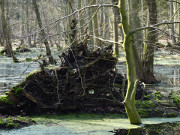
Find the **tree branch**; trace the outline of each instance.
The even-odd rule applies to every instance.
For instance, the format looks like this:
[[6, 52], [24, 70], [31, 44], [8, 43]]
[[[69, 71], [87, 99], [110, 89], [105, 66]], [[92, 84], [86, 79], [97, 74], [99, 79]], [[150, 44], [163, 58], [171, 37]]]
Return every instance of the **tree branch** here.
[[153, 28], [158, 27], [162, 25], [174, 24], [175, 23], [180, 23], [180, 21], [176, 21], [178, 22], [164, 22], [155, 24], [150, 26], [138, 28], [131, 31], [130, 32], [127, 36], [129, 36], [139, 31], [149, 29], [155, 29]]

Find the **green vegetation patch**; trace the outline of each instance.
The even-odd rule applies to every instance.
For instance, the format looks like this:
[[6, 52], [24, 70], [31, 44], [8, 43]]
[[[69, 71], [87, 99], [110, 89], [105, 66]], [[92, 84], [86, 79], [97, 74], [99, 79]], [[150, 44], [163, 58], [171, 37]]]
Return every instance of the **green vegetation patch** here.
[[26, 78], [26, 80], [33, 79], [36, 73], [40, 71], [37, 70], [35, 70], [31, 72]]
[[0, 128], [4, 123], [3, 118], [2, 120], [0, 117]]
[[180, 108], [180, 95], [178, 95], [174, 92], [173, 92], [169, 94], [169, 98], [173, 100], [173, 102], [178, 106], [176, 107]]
[[31, 58], [25, 58], [26, 63], [27, 62], [30, 62], [34, 60]]
[[21, 82], [23, 83], [18, 84], [15, 86], [11, 88], [11, 90], [15, 95], [19, 95], [23, 90], [24, 85], [25, 87], [25, 82]]
[[155, 99], [157, 100], [161, 100], [163, 96], [162, 95], [160, 91], [156, 91], [158, 92], [153, 93]]
[[154, 115], [156, 116], [159, 112], [155, 112], [154, 110], [156, 107], [156, 106], [155, 102], [154, 102], [150, 100], [146, 100], [142, 101], [137, 101], [135, 102], [137, 107], [137, 110], [139, 114], [142, 118], [150, 117]]
[[4, 118], [0, 118], [0, 128], [6, 128], [10, 129], [15, 128], [20, 128], [21, 127], [30, 125], [35, 123], [36, 122], [31, 119], [27, 117], [22, 117], [18, 116], [16, 117], [12, 117]]
[[0, 98], [0, 103], [13, 104], [13, 102], [9, 99], [8, 95], [6, 95], [1, 97]]

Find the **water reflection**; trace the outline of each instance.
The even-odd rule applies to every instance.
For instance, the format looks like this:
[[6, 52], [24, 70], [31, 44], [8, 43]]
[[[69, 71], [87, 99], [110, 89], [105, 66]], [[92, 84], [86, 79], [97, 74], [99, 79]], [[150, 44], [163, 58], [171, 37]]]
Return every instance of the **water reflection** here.
[[180, 131], [180, 124], [178, 123], [164, 123], [162, 124], [148, 125], [144, 125], [146, 126], [142, 128], [132, 129], [126, 130], [128, 129], [121, 129], [115, 130], [114, 135], [179, 135]]
[[146, 85], [146, 88], [150, 90], [160, 90], [160, 91], [168, 93], [172, 91], [172, 90], [175, 91], [179, 91], [180, 89], [180, 65], [173, 66], [165, 65], [157, 65], [153, 67], [156, 69], [154, 69], [156, 78], [156, 79], [161, 82], [160, 83], [153, 85]]
[[176, 70], [174, 70], [174, 72], [173, 83], [174, 87], [180, 87], [180, 69]]

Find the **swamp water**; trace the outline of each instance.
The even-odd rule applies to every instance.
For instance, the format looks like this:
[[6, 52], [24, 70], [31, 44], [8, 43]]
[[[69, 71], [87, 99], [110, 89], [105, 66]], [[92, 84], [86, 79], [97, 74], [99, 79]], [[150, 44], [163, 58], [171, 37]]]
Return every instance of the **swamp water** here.
[[32, 118], [37, 121], [37, 124], [19, 129], [9, 130], [0, 130], [0, 135], [179, 135], [180, 131], [180, 118], [143, 118], [142, 120], [144, 125], [131, 125], [127, 119], [121, 118], [117, 116], [114, 117], [113, 114], [111, 116], [93, 115], [89, 116], [89, 114], [73, 114], [69, 115], [53, 116], [38, 117]]
[[[86, 117], [82, 119], [81, 116], [77, 116], [74, 118], [73, 114], [68, 118], [60, 118], [48, 116], [44, 118], [37, 117], [33, 119], [37, 120], [37, 124], [19, 129], [11, 130], [0, 130], [0, 135], [61, 135], [180, 135], [180, 118], [154, 118], [142, 119], [144, 125], [138, 126], [129, 124], [129, 121], [126, 119], [121, 119], [120, 116], [113, 118], [108, 118], [104, 117], [96, 118], [100, 116], [98, 115], [88, 118]], [[156, 78], [162, 82], [157, 85], [147, 85], [148, 89], [153, 90], [159, 90], [165, 92], [163, 93], [168, 93], [172, 90], [177, 91], [175, 92], [180, 92], [180, 57], [176, 54], [170, 55], [165, 52], [160, 51], [156, 53], [155, 66], [154, 65]], [[0, 96], [11, 87], [17, 84], [23, 80], [31, 71], [40, 69], [37, 62], [32, 62], [12, 63], [12, 59], [0, 55]], [[33, 58], [37, 57], [40, 51], [38, 50], [34, 50], [33, 53], [27, 53], [19, 55], [18, 58], [25, 59], [26, 57]], [[120, 63], [116, 66], [122, 74], [125, 70], [125, 65]], [[124, 60], [122, 56], [123, 61], [120, 62], [124, 63]]]

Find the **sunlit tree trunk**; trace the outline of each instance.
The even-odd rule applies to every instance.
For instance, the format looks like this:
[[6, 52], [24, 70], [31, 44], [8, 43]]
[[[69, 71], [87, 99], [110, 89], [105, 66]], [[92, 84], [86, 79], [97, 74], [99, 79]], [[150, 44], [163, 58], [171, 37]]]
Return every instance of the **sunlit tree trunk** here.
[[[178, 33], [179, 39], [178, 37], [178, 42], [180, 42], [180, 22], [178, 25]], [[179, 18], [180, 16], [180, 8], [179, 10], [180, 6], [180, 3], [177, 4], [178, 11], [179, 9], [177, 17]]]
[[21, 26], [21, 35], [23, 38], [21, 38], [21, 42], [20, 45], [23, 45], [24, 43], [24, 37], [23, 37], [25, 32], [24, 24], [25, 25], [24, 11], [25, 7], [24, 9], [24, 4], [23, 0], [20, 2], [22, 3], [21, 14], [22, 25]]
[[102, 24], [106, 25], [103, 27], [105, 28], [101, 30], [105, 31], [102, 33], [104, 38], [107, 40], [111, 39], [110, 38], [110, 27], [109, 23], [110, 25], [109, 18], [109, 13], [110, 11], [108, 9], [104, 11], [104, 16], [105, 22]]
[[[93, 37], [93, 23], [91, 18], [92, 16], [92, 8], [88, 8], [88, 14], [89, 26], [88, 30], [89, 32], [90, 37], [91, 35], [89, 42], [90, 49], [93, 50], [94, 48], [94, 41], [92, 37]], [[91, 4], [91, 0], [86, 1], [89, 3], [87, 3], [88, 5]]]
[[12, 57], [14, 62], [18, 62], [18, 61], [14, 54], [12, 47], [11, 40], [10, 36], [9, 29], [5, 15], [5, 13], [4, 0], [0, 0], [1, 15], [2, 26], [3, 34], [4, 39], [5, 37], [6, 45], [5, 43], [6, 47], [5, 45], [5, 50], [7, 50], [8, 57], [9, 56], [11, 56]]
[[[98, 39], [99, 37], [98, 22], [98, 17], [96, 12], [95, 14], [97, 8], [93, 8], [93, 12], [94, 10], [93, 15], [95, 13], [94, 17], [93, 20], [94, 36], [95, 36], [94, 40], [95, 38], [95, 45], [102, 47], [101, 46], [101, 41]], [[96, 0], [93, 0], [92, 3], [92, 5], [95, 5], [96, 4]]]
[[[42, 4], [42, 15], [45, 23], [44, 23], [47, 27], [46, 26], [47, 34], [50, 35], [50, 30], [47, 22], [48, 22], [48, 16], [52, 16], [48, 14], [46, 14], [45, 9], [48, 7], [46, 6], [45, 6]], [[50, 45], [53, 46], [53, 42], [51, 38], [51, 36], [49, 36], [48, 40], [49, 40]], [[47, 0], [45, 4], [48, 5], [49, 5], [48, 1]], [[42, 3], [44, 2], [41, 0]]]
[[[105, 20], [104, 22], [105, 14], [104, 16], [105, 12], [103, 7], [101, 7], [100, 14], [100, 24], [99, 22], [100, 26], [100, 35], [102, 38], [105, 32], [104, 30], [105, 28], [105, 26], [107, 22]], [[101, 4], [103, 3], [102, 1]], [[107, 8], [107, 10], [108, 10], [108, 9]]]
[[124, 43], [123, 43], [125, 54], [127, 69], [127, 75], [128, 83], [127, 92], [125, 98], [123, 102], [129, 119], [131, 124], [138, 124], [142, 123], [139, 115], [135, 106], [135, 98], [137, 85], [136, 74], [136, 70], [134, 58], [133, 54], [132, 39], [132, 35], [130, 34], [130, 30], [129, 26], [127, 13], [126, 8], [126, 0], [119, 0], [119, 2], [118, 6], [121, 16], [122, 25], [124, 34]]
[[[145, 71], [146, 77], [148, 77], [147, 79], [151, 80], [155, 82], [156, 82], [156, 80], [154, 76], [154, 71], [153, 67], [154, 63], [154, 46], [157, 41], [157, 32], [155, 28], [150, 28], [152, 29], [147, 29], [146, 34], [146, 41], [147, 41], [144, 46], [143, 62], [143, 66]], [[157, 7], [156, 0], [146, 0], [146, 2], [149, 14], [148, 12], [148, 25], [152, 25], [157, 23]]]
[[[84, 23], [83, 14], [83, 12], [81, 11], [79, 12], [79, 16], [80, 28], [81, 26], [80, 31], [80, 37], [81, 41], [83, 38], [82, 37], [84, 33], [84, 28], [82, 27]], [[78, 0], [78, 9], [81, 9], [82, 5], [82, 0]]]
[[[174, 8], [173, 1], [170, 0], [170, 14], [171, 22], [174, 22], [174, 16], [173, 18], [174, 14]], [[171, 38], [173, 43], [177, 42], [176, 41], [175, 36], [175, 31], [174, 24], [171, 24]]]
[[[113, 28], [114, 37], [115, 45], [114, 43], [115, 47], [115, 54], [117, 58], [120, 56], [119, 51], [119, 47], [118, 40], [119, 42], [118, 38], [118, 34], [119, 36], [118, 31], [118, 26], [119, 28], [118, 24], [120, 23], [120, 17], [119, 12], [117, 7], [115, 7], [113, 8], [114, 16], [114, 28], [113, 26], [114, 30]], [[114, 5], [117, 5], [118, 1], [119, 0], [114, 0], [112, 1]]]
[[28, 4], [29, 0], [26, 0], [25, 8], [27, 9], [25, 9], [26, 15], [26, 29], [27, 33], [28, 45], [30, 47], [32, 47], [31, 40], [30, 32], [29, 25], [29, 2]]
[[46, 37], [45, 31], [43, 27], [40, 15], [38, 6], [36, 0], [33, 0], [33, 3], [36, 16], [40, 30], [41, 38], [43, 41], [45, 45], [46, 49], [46, 54], [49, 59], [49, 63], [52, 64], [54, 64], [54, 60], [52, 54], [51, 56], [51, 51], [49, 46], [48, 41]]

